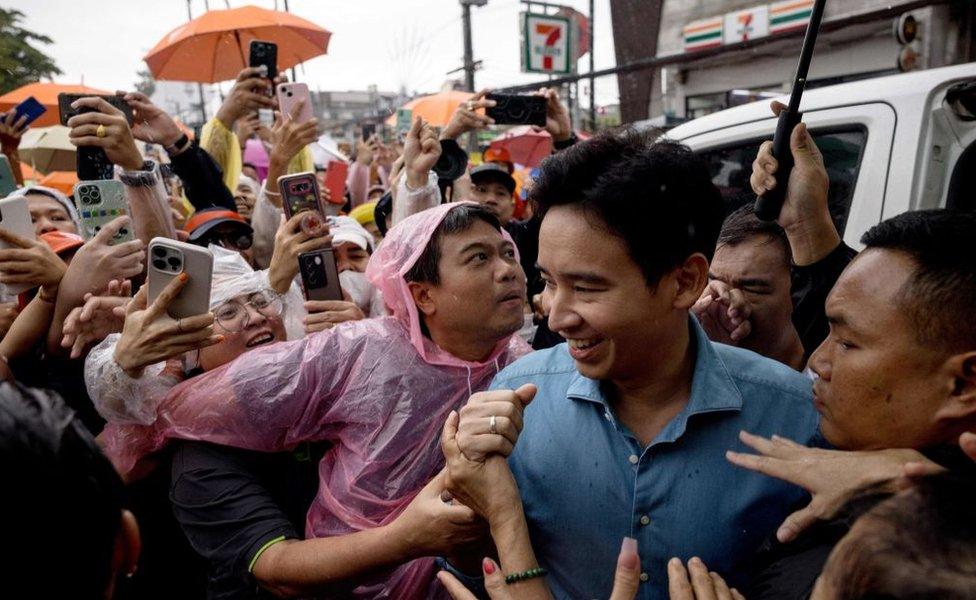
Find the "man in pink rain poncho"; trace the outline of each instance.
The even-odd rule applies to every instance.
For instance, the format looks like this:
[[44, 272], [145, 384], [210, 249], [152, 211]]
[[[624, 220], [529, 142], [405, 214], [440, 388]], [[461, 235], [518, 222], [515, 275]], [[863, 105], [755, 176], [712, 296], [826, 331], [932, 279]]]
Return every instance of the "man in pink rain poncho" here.
[[174, 388], [160, 406], [152, 426], [110, 424], [102, 437], [107, 453], [124, 476], [131, 474], [138, 461], [175, 438], [197, 440], [260, 451], [287, 451], [306, 441], [328, 440], [332, 445], [319, 464], [320, 489], [308, 512], [305, 541], [287, 540], [260, 549], [252, 559], [252, 571], [258, 582], [276, 592], [303, 596], [353, 592], [355, 598], [421, 598], [436, 595], [433, 556], [453, 554], [485, 533], [468, 508], [442, 501], [439, 471], [444, 466], [437, 439], [448, 414], [462, 405], [472, 393], [485, 389], [497, 372], [530, 349], [514, 334], [521, 327], [526, 285], [514, 245], [490, 213], [471, 203], [441, 205], [417, 214], [394, 227], [370, 261], [366, 275], [383, 294], [392, 316], [351, 322], [300, 339], [255, 349], [234, 361]]

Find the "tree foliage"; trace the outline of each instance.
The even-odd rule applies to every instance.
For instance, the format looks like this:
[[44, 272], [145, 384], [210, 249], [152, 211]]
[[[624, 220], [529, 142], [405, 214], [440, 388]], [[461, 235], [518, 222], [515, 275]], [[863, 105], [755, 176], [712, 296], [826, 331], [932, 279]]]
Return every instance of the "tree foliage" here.
[[62, 73], [53, 60], [35, 45], [42, 44], [47, 45], [53, 43], [49, 37], [23, 28], [19, 25], [25, 15], [18, 10], [0, 8], [0, 95], [30, 83], [38, 81], [43, 77], [49, 78]]

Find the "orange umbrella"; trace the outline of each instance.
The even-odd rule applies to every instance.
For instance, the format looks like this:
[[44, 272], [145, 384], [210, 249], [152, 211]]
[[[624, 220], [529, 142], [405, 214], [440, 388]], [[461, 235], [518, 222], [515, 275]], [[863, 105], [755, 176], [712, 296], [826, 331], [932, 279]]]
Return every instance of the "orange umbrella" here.
[[32, 123], [32, 127], [41, 127], [60, 124], [60, 120], [57, 97], [59, 93], [89, 94], [96, 95], [110, 95], [114, 92], [97, 89], [82, 85], [62, 84], [46, 82], [40, 82], [25, 85], [0, 97], [0, 111], [8, 111], [29, 97], [33, 97], [48, 110]]
[[76, 172], [71, 171], [53, 171], [36, 182], [40, 185], [54, 188], [70, 196], [73, 192], [73, 186], [79, 182]]
[[[432, 125], [442, 127], [447, 124], [457, 107], [475, 95], [469, 92], [459, 91], [448, 91], [413, 99], [401, 108], [413, 110], [412, 115], [414, 119], [419, 116], [423, 118]], [[396, 114], [394, 114], [385, 121], [390, 126], [396, 125]]]
[[239, 71], [248, 65], [250, 42], [255, 39], [277, 43], [278, 69], [285, 69], [312, 58], [326, 53], [331, 33], [309, 21], [289, 13], [275, 11], [252, 6], [223, 10], [212, 10], [175, 29], [162, 38], [144, 59], [156, 79], [212, 83], [235, 79]]
[[35, 170], [29, 165], [25, 163], [20, 163], [21, 174], [24, 180], [31, 181], [36, 181], [44, 175]]

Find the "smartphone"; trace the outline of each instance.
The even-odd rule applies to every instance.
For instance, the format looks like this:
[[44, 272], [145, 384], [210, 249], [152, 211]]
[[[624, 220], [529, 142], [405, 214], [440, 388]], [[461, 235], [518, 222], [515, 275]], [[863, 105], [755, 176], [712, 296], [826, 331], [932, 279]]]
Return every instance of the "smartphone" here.
[[249, 66], [254, 67], [265, 66], [267, 69], [267, 78], [273, 81], [278, 75], [277, 65], [277, 44], [271, 42], [256, 40], [251, 40], [249, 48]]
[[0, 198], [6, 197], [17, 189], [17, 182], [13, 173], [9, 160], [6, 156], [0, 155]]
[[412, 109], [402, 108], [398, 108], [396, 114], [396, 130], [398, 134], [403, 134], [411, 130], [413, 113]]
[[[86, 181], [105, 180], [112, 179], [114, 175], [113, 165], [102, 148], [91, 146], [79, 146], [76, 155], [76, 170], [79, 180]], [[96, 96], [103, 99], [116, 108], [122, 111], [131, 126], [133, 119], [132, 110], [120, 96], [113, 95], [75, 94], [62, 93], [58, 95], [58, 101], [61, 124], [66, 126], [69, 119], [77, 115], [95, 111], [88, 107], [73, 108], [70, 104], [81, 98]]]
[[337, 160], [333, 160], [327, 164], [325, 179], [325, 187], [329, 190], [330, 196], [330, 203], [341, 206], [345, 204], [345, 193], [347, 177], [348, 177], [349, 165], [343, 161]]
[[68, 120], [77, 115], [95, 111], [94, 109], [87, 107], [74, 108], [70, 105], [78, 99], [89, 97], [98, 97], [103, 99], [111, 105], [122, 112], [130, 125], [133, 123], [133, 113], [131, 108], [124, 100], [121, 96], [114, 95], [80, 94], [58, 93], [58, 102], [61, 125], [67, 126]]
[[259, 122], [264, 126], [268, 128], [272, 128], [274, 124], [274, 110], [262, 108], [257, 110], [258, 114]]
[[339, 301], [343, 299], [333, 248], [325, 248], [317, 251], [299, 254], [298, 259], [306, 300], [326, 300]]
[[[124, 186], [119, 180], [107, 180], [81, 181], [74, 187], [74, 202], [79, 214], [83, 228], [82, 234], [86, 239], [90, 239], [99, 232], [104, 225], [120, 216], [128, 215], [128, 204], [125, 198]], [[109, 241], [109, 245], [115, 245], [136, 239], [133, 232], [131, 224], [124, 227]]]
[[375, 135], [376, 131], [376, 125], [371, 123], [367, 123], [362, 126], [362, 140], [367, 141]]
[[15, 113], [14, 124], [23, 116], [28, 117], [24, 124], [28, 126], [48, 110], [32, 96], [24, 100], [14, 108]]
[[151, 240], [148, 250], [149, 261], [148, 270], [148, 302], [152, 303], [172, 279], [185, 272], [189, 278], [182, 290], [169, 306], [168, 313], [172, 318], [179, 319], [204, 314], [209, 311], [213, 266], [213, 255], [208, 249], [166, 238], [158, 237]]
[[[0, 228], [27, 239], [35, 239], [34, 227], [31, 218], [27, 199], [23, 197], [0, 199]], [[30, 284], [2, 284], [5, 293], [9, 295], [17, 295], [32, 288]], [[0, 249], [8, 249], [13, 247], [0, 240]]]
[[534, 125], [542, 127], [546, 126], [547, 102], [546, 97], [530, 95], [488, 94], [484, 99], [496, 101], [496, 106], [486, 108], [486, 115], [494, 120], [496, 124], [521, 124]]
[[314, 211], [319, 213], [324, 221], [325, 213], [320, 203], [320, 196], [318, 183], [314, 172], [306, 172], [283, 176], [278, 178], [279, 192], [281, 194], [284, 213], [288, 219], [304, 211]]
[[300, 101], [305, 100], [302, 108], [298, 115], [293, 117], [293, 120], [298, 123], [303, 123], [313, 118], [313, 112], [308, 88], [306, 84], [302, 83], [285, 83], [279, 85], [277, 94], [280, 111], [283, 116], [291, 116], [295, 107]]

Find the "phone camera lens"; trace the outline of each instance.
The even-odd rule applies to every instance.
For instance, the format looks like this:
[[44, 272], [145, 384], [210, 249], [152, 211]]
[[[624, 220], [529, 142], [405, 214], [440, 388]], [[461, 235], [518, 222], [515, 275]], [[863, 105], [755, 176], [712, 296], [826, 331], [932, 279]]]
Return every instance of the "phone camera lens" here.
[[153, 249], [153, 255], [157, 257], [162, 258], [166, 257], [167, 253], [165, 249], [164, 248], [159, 246], [155, 246]]
[[293, 96], [293, 93], [289, 91], [288, 93], [287, 91], [287, 97], [289, 97], [289, 98]]
[[181, 261], [176, 257], [175, 257], [170, 256], [167, 260], [168, 264], [175, 269], [179, 269], [181, 265]]
[[158, 259], [154, 259], [152, 265], [153, 263], [154, 268], [158, 269], [159, 270], [165, 270], [166, 268], [166, 262], [162, 260]]
[[119, 235], [122, 236], [128, 235], [129, 231], [125, 228], [123, 228], [119, 230]]

